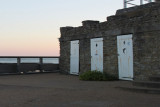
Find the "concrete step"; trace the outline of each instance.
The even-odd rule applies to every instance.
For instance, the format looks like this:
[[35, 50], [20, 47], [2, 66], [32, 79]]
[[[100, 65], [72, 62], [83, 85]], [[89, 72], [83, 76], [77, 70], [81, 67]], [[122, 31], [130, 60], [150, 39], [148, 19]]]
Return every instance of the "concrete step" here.
[[160, 75], [156, 75], [158, 76], [151, 76], [150, 75], [149, 80], [152, 81], [160, 82]]
[[154, 88], [146, 88], [133, 86], [128, 87], [126, 86], [119, 86], [121, 87], [116, 87], [116, 88], [127, 91], [136, 92], [142, 93], [153, 94], [160, 94], [160, 89]]
[[134, 81], [132, 82], [133, 86], [137, 86], [151, 88], [160, 88], [160, 82], [148, 81]]

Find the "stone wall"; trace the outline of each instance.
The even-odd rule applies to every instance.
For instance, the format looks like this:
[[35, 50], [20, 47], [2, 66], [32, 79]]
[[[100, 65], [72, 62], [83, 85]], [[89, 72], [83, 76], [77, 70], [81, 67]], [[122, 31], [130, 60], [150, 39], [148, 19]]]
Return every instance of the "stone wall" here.
[[104, 41], [103, 40], [104, 47], [103, 45], [104, 54], [103, 52], [104, 58], [104, 63], [103, 67], [104, 71], [113, 74], [118, 74], [118, 67], [117, 44], [117, 36], [120, 35], [129, 34], [133, 34], [133, 39], [134, 71], [134, 75], [135, 79], [146, 79], [147, 76], [155, 74], [160, 74], [160, 47], [159, 49], [160, 44], [159, 39], [160, 41], [160, 3], [149, 3], [149, 4], [118, 10], [117, 9], [116, 15], [108, 17], [106, 22], [92, 21], [91, 20], [83, 21], [83, 26], [77, 27], [63, 27], [60, 29], [61, 33], [60, 42], [60, 66], [61, 72], [69, 73], [70, 69], [70, 41], [75, 40], [80, 40], [80, 73], [87, 71], [91, 69], [90, 40], [92, 38], [103, 37]]

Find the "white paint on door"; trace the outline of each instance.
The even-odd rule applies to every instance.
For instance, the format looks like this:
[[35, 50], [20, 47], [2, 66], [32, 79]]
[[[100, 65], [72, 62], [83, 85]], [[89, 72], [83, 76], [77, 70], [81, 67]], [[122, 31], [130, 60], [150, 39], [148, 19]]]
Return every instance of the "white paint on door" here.
[[95, 39], [91, 39], [91, 70], [95, 70], [103, 72], [103, 38], [93, 38]]
[[119, 79], [126, 80], [133, 80], [133, 51], [132, 38], [132, 34], [128, 34], [130, 35], [123, 35], [117, 36], [117, 40], [118, 56], [118, 61], [119, 75]]
[[78, 75], [79, 71], [79, 40], [74, 40], [76, 41], [71, 41], [71, 42], [70, 45], [71, 43], [70, 57], [70, 74]]

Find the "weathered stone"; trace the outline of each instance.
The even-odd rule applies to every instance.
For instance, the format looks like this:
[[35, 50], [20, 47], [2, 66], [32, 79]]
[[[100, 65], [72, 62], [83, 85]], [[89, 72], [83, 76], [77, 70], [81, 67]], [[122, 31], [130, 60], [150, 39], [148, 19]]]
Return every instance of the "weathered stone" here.
[[103, 47], [104, 55], [103, 61], [104, 59], [103, 68], [104, 72], [107, 72], [111, 74], [115, 74], [118, 75], [118, 67], [117, 44], [117, 36], [120, 35], [129, 34], [133, 34], [133, 41], [134, 71], [134, 75], [135, 79], [146, 79], [148, 75], [149, 76], [154, 74], [160, 74], [160, 18], [160, 3], [149, 3], [149, 4], [118, 10], [117, 9], [116, 15], [108, 17], [106, 22], [93, 21], [89, 20], [87, 21], [83, 21], [83, 26], [77, 27], [62, 27], [61, 29], [60, 46], [60, 68], [62, 72], [66, 72], [69, 73], [70, 69], [70, 41], [75, 40], [80, 40], [79, 47], [80, 45], [80, 73], [87, 71], [91, 69], [91, 56], [90, 43], [90, 39], [99, 37], [103, 37]]

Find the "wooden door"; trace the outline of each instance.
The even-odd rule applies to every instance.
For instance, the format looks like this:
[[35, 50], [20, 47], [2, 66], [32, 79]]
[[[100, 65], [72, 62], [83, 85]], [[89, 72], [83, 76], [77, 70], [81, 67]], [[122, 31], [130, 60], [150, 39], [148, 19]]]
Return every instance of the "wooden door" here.
[[91, 70], [95, 70], [103, 72], [103, 38], [93, 38], [95, 39], [91, 39]]
[[132, 38], [132, 34], [128, 34], [130, 35], [125, 35], [117, 36], [117, 40], [118, 56], [118, 61], [119, 75], [119, 79], [126, 80], [133, 80], [133, 53]]
[[70, 55], [71, 53], [70, 58], [70, 74], [78, 75], [79, 71], [79, 40], [74, 40], [76, 41], [71, 41], [71, 46]]

